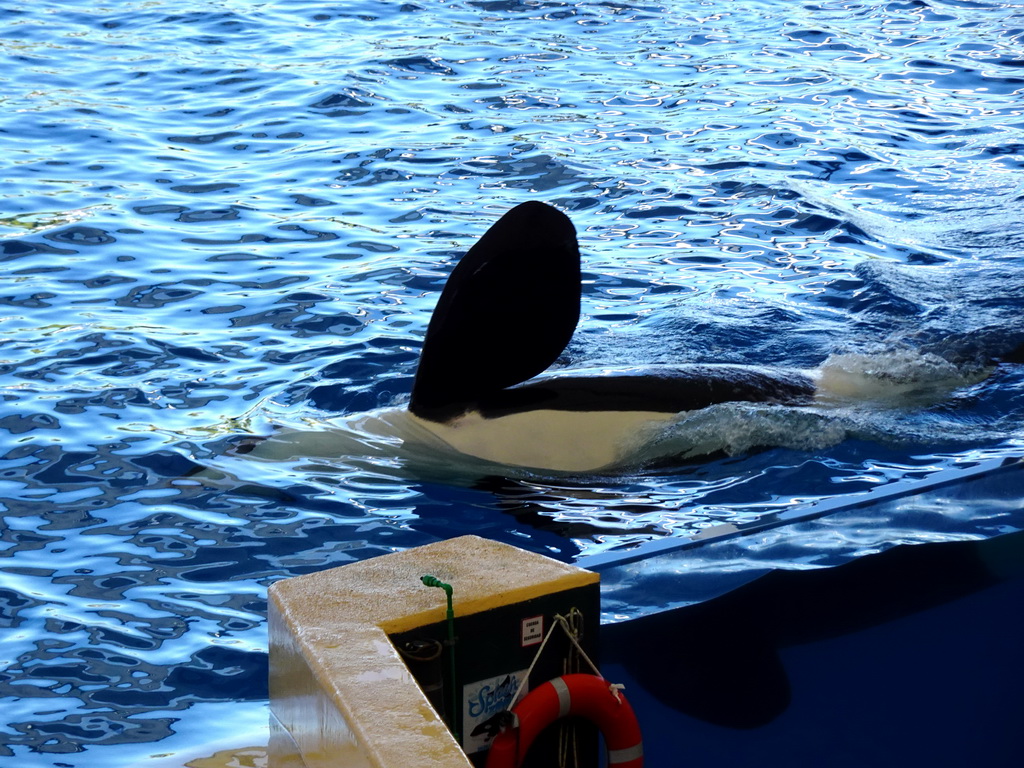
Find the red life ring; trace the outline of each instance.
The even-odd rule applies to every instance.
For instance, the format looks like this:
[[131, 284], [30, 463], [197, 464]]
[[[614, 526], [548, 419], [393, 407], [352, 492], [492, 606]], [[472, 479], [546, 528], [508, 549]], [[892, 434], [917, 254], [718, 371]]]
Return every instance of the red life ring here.
[[631, 707], [620, 691], [613, 689], [606, 680], [592, 674], [568, 674], [544, 683], [532, 691], [512, 709], [512, 713], [517, 719], [516, 725], [498, 734], [492, 742], [485, 768], [519, 768], [530, 746], [543, 729], [559, 718], [571, 715], [581, 716], [596, 724], [604, 737], [608, 752], [608, 768], [642, 768], [643, 762], [642, 740], [639, 725]]

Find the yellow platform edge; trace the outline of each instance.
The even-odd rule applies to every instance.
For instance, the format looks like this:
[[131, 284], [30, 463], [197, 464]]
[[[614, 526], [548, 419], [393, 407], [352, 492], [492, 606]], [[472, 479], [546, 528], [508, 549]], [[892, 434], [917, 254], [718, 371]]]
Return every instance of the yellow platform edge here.
[[456, 616], [463, 616], [599, 582], [598, 574], [505, 544], [473, 536], [464, 536], [277, 582], [269, 589], [270, 663], [270, 703], [278, 737], [271, 746], [270, 768], [471, 768], [471, 763], [416, 683], [388, 636], [445, 620], [446, 602], [443, 590], [423, 586], [419, 578], [428, 573], [454, 586]]

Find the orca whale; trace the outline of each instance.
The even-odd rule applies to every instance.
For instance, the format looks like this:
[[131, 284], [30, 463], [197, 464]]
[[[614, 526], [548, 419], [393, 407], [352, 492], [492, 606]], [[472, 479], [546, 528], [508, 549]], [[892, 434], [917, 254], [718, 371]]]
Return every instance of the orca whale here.
[[676, 415], [727, 402], [802, 404], [812, 401], [817, 389], [812, 375], [799, 371], [722, 364], [640, 368], [612, 371], [567, 370], [544, 374], [566, 348], [579, 322], [581, 285], [580, 256], [575, 229], [567, 215], [545, 203], [530, 201], [510, 209], [464, 254], [445, 283], [426, 333], [408, 407], [412, 420], [458, 452], [498, 463], [562, 471], [592, 471], [614, 464], [633, 444]]
[[[572, 369], [550, 370], [572, 337], [580, 318], [580, 253], [574, 226], [566, 215], [550, 205], [534, 201], [515, 206], [494, 223], [453, 268], [430, 319], [408, 403], [324, 420], [303, 418], [299, 425], [276, 424], [271, 435], [247, 442], [232, 453], [267, 461], [326, 459], [329, 465], [362, 466], [375, 475], [409, 471], [453, 480], [495, 473], [488, 463], [525, 471], [593, 473], [671, 457], [687, 458], [763, 445], [827, 446], [846, 438], [849, 423], [837, 415], [869, 405], [889, 409], [937, 402], [954, 390], [984, 380], [993, 367], [959, 366], [935, 353], [896, 348], [874, 353], [834, 353], [813, 371], [726, 364], [703, 364], [598, 370]], [[801, 406], [776, 411], [776, 406]]]

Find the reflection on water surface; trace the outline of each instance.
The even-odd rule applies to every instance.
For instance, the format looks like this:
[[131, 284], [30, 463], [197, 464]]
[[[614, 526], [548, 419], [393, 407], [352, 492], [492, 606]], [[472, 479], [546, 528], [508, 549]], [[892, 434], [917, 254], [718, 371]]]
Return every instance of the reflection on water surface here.
[[[455, 477], [416, 473], [385, 453], [351, 461], [328, 457], [260, 464], [227, 450], [278, 425], [300, 426], [403, 402], [432, 305], [453, 261], [502, 210], [530, 198], [566, 209], [577, 224], [584, 253], [584, 322], [562, 363], [590, 367], [703, 361], [814, 367], [833, 355], [936, 355], [963, 371], [1021, 347], [1024, 277], [1014, 261], [1024, 240], [1019, 214], [1022, 15], [1012, 4], [832, 2], [797, 4], [695, 2], [633, 6], [563, 2], [360, 2], [337, 8], [287, 2], [270, 7], [224, 0], [210, 4], [127, 3], [112, 9], [49, 1], [1, 11], [5, 25], [1, 134], [9, 161], [0, 214], [0, 338], [2, 539], [0, 695], [6, 715], [0, 752], [20, 766], [136, 765], [245, 733], [263, 739], [266, 658], [265, 589], [270, 581], [463, 533], [479, 533], [564, 559], [717, 523], [734, 522], [1019, 449], [1024, 380], [1017, 362], [926, 407], [851, 406], [834, 413], [771, 414], [731, 409], [692, 426], [735, 438], [711, 460], [637, 464], [603, 477], [543, 476], [521, 471]], [[1008, 524], [953, 516], [898, 536], [920, 539], [991, 535]], [[812, 546], [798, 553], [804, 563], [832, 556]]]

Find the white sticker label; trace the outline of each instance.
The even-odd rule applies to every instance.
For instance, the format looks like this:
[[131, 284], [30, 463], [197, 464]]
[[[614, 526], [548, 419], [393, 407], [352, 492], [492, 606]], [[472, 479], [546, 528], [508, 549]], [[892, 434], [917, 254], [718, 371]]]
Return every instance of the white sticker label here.
[[501, 712], [512, 708], [514, 703], [512, 699], [521, 682], [525, 679], [528, 669], [523, 670], [478, 681], [463, 687], [463, 749], [468, 755], [486, 749], [498, 731], [497, 723], [487, 723]]
[[524, 618], [521, 624], [521, 646], [525, 647], [538, 644], [543, 640], [543, 615]]

